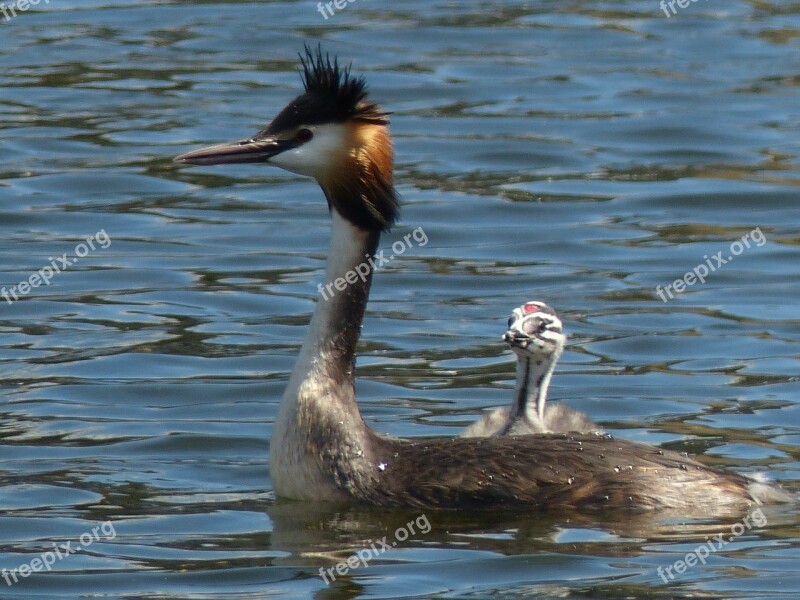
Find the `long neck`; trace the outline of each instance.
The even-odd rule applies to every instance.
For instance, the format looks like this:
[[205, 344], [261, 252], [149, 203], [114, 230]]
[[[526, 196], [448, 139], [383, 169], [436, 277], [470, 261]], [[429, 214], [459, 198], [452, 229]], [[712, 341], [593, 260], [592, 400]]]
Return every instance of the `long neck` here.
[[270, 472], [274, 489], [279, 496], [297, 498], [340, 499], [343, 489], [359, 480], [368, 470], [370, 432], [361, 416], [355, 399], [354, 376], [355, 353], [372, 279], [372, 267], [369, 261], [377, 248], [380, 232], [359, 229], [332, 209], [332, 236], [324, 281], [318, 287], [319, 295], [309, 329], [280, 404], [270, 443]]
[[544, 417], [545, 407], [549, 385], [558, 358], [558, 354], [547, 358], [541, 357], [519, 356], [517, 364], [517, 381], [514, 399], [511, 410], [512, 421], [523, 417], [531, 423], [537, 423], [544, 427]]
[[316, 286], [319, 294], [308, 332], [290, 378], [289, 390], [307, 380], [322, 377], [327, 380], [324, 384], [328, 392], [337, 392], [337, 397], [345, 396], [355, 401], [353, 392], [355, 354], [373, 275], [370, 260], [376, 251], [380, 233], [376, 231], [364, 231], [342, 218], [334, 208], [331, 212], [332, 218], [332, 234], [324, 281]]

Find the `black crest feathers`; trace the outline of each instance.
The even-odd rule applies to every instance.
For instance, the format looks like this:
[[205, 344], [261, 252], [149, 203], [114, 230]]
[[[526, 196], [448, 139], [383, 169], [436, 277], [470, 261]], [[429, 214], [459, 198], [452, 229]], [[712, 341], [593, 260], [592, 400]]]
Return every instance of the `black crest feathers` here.
[[276, 118], [271, 125], [270, 130], [288, 129], [294, 126], [328, 123], [340, 123], [350, 120], [360, 120], [388, 126], [388, 113], [384, 111], [375, 103], [367, 100], [367, 86], [363, 77], [351, 75], [350, 66], [340, 67], [336, 58], [322, 52], [320, 45], [315, 51], [305, 45], [305, 53], [299, 55], [302, 65], [301, 75], [306, 93], [293, 100]]
[[366, 82], [362, 76], [355, 76], [350, 73], [351, 66], [340, 67], [336, 58], [331, 59], [330, 55], [322, 53], [321, 45], [314, 51], [306, 45], [305, 56], [299, 55], [302, 65], [303, 84], [307, 94], [322, 100], [329, 109], [328, 115], [331, 121], [341, 122], [351, 119], [355, 119], [388, 124], [388, 113], [382, 110], [374, 103], [366, 100], [367, 92]]

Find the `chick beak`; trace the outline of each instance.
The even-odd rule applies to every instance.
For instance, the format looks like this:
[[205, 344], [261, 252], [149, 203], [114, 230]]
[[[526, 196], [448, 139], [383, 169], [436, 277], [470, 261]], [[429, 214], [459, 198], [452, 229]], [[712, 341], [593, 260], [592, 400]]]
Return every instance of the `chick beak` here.
[[527, 348], [531, 342], [530, 336], [516, 329], [509, 329], [503, 336], [503, 341], [513, 347]]

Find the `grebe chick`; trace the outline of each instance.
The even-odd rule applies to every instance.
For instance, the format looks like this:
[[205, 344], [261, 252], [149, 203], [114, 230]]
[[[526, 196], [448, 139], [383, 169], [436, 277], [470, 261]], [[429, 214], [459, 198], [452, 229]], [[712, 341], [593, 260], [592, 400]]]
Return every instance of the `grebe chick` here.
[[708, 468], [682, 455], [641, 444], [594, 435], [543, 434], [535, 436], [472, 438], [455, 437], [395, 439], [374, 432], [364, 423], [356, 401], [354, 381], [355, 354], [374, 270], [363, 266], [375, 257], [381, 233], [397, 220], [398, 204], [393, 182], [392, 146], [388, 128], [388, 114], [367, 98], [365, 81], [333, 60], [307, 48], [302, 61], [305, 92], [288, 104], [264, 130], [247, 139], [188, 152], [174, 159], [183, 164], [267, 163], [316, 179], [326, 197], [332, 221], [332, 235], [324, 279], [336, 285], [335, 293], [318, 298], [306, 337], [280, 403], [272, 431], [269, 458], [271, 482], [277, 497], [311, 501], [352, 501], [384, 506], [445, 507], [572, 507], [585, 510], [619, 507], [636, 510], [658, 508], [707, 513], [738, 512], [756, 501], [744, 476]]
[[562, 323], [556, 312], [543, 302], [532, 301], [515, 308], [508, 322], [508, 329], [502, 338], [518, 357], [516, 389], [512, 405], [491, 410], [461, 433], [461, 437], [484, 437], [502, 435], [519, 435], [543, 433], [596, 432], [602, 431], [588, 416], [561, 403], [546, 405], [548, 388], [553, 371], [565, 345], [566, 337], [562, 330]]

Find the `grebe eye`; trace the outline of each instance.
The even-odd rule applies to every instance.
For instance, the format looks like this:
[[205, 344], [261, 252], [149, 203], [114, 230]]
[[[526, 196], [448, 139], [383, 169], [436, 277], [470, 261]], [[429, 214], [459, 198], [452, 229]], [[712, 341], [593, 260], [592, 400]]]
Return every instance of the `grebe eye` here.
[[308, 129], [304, 128], [299, 130], [294, 138], [301, 143], [305, 143], [311, 140], [314, 136], [313, 132]]

